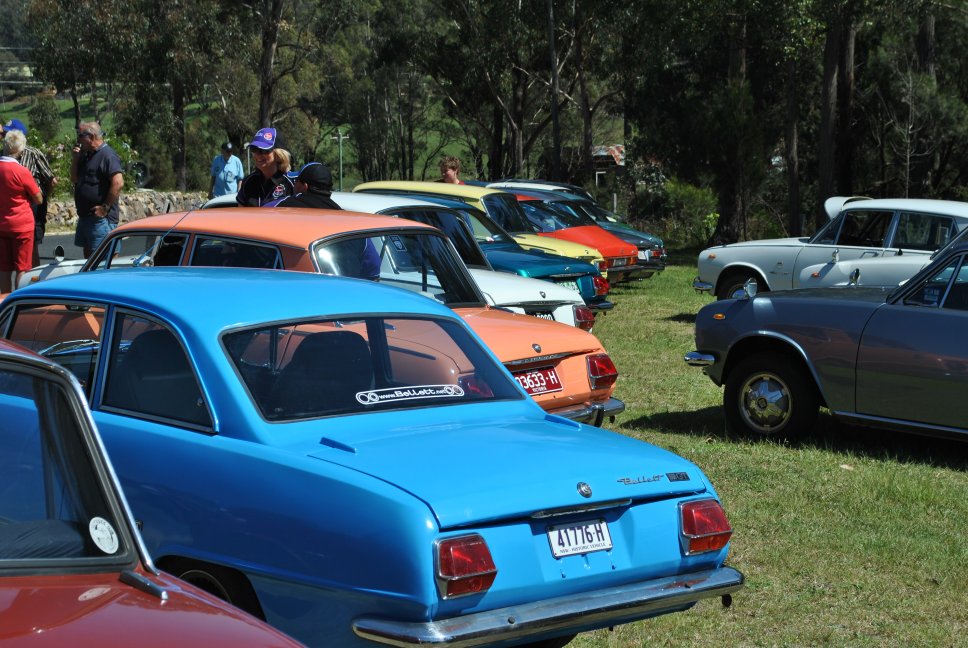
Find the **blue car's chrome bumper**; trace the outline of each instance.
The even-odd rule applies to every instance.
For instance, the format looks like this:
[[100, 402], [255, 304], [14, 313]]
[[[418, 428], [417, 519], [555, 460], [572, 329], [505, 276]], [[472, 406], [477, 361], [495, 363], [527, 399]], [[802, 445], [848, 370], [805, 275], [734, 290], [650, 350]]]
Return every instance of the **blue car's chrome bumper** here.
[[744, 576], [736, 570], [728, 567], [676, 576], [551, 599], [435, 621], [415, 623], [364, 617], [354, 620], [353, 629], [358, 636], [380, 643], [400, 647], [437, 645], [461, 648], [538, 636], [562, 635], [615, 625], [686, 608], [701, 599], [728, 595], [743, 586]]

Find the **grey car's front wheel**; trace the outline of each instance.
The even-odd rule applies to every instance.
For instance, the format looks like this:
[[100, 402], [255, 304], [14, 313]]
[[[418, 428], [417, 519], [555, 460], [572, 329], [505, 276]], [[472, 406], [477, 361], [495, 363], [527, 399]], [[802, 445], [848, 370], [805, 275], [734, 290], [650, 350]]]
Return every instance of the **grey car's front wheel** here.
[[724, 413], [728, 428], [734, 432], [762, 437], [793, 438], [811, 430], [816, 420], [819, 408], [819, 397], [815, 384], [800, 360], [785, 354], [760, 352], [745, 359], [729, 372], [724, 393]]

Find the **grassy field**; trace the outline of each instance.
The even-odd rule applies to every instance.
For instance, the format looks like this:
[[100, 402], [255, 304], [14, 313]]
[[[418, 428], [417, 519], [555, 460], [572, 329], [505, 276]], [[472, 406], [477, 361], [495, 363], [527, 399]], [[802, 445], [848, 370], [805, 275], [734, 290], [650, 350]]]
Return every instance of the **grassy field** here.
[[716, 486], [735, 530], [729, 563], [747, 575], [746, 587], [735, 595], [728, 610], [713, 598], [686, 612], [583, 635], [571, 644], [577, 648], [652, 646], [968, 646], [968, 444], [846, 427], [823, 414], [813, 435], [796, 443], [756, 442], [729, 436], [724, 430], [720, 390], [697, 369], [686, 366], [681, 357], [693, 348], [693, 325], [695, 312], [711, 298], [693, 293], [689, 284], [695, 273], [695, 254], [683, 254], [661, 275], [612, 292], [617, 306], [594, 329], [620, 369], [616, 395], [625, 401], [628, 410], [608, 427], [683, 455], [701, 466]]

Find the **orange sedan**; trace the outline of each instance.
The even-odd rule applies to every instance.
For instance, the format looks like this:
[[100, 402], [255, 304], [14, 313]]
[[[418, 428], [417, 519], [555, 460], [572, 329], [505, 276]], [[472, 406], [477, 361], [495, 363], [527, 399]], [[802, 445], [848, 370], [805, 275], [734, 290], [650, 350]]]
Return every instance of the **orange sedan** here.
[[[258, 267], [341, 275], [373, 280], [418, 292], [451, 307], [468, 323], [523, 387], [547, 411], [574, 420], [596, 424], [625, 410], [622, 402], [612, 396], [618, 373], [596, 336], [571, 326], [489, 307], [449, 240], [435, 228], [403, 219], [342, 211], [271, 208], [240, 208], [168, 214], [134, 221], [115, 229], [87, 262], [81, 271], [157, 265]], [[235, 288], [244, 298], [244, 285]]]

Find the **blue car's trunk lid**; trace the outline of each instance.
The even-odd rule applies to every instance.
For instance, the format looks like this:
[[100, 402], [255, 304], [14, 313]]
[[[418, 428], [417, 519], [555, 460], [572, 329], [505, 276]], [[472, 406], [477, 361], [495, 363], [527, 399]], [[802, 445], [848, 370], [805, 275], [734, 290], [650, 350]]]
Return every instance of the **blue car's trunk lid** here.
[[[703, 491], [706, 484], [696, 466], [672, 453], [623, 436], [587, 426], [578, 430], [576, 424], [553, 418], [516, 417], [512, 420], [476, 424], [460, 423], [418, 426], [361, 428], [355, 425], [350, 439], [322, 439], [322, 446], [309, 453], [312, 457], [341, 464], [393, 484], [428, 503], [442, 528], [460, 527], [510, 517], [528, 516], [537, 512], [614, 501], [662, 498]], [[583, 483], [592, 490], [590, 496], [582, 495]]]

